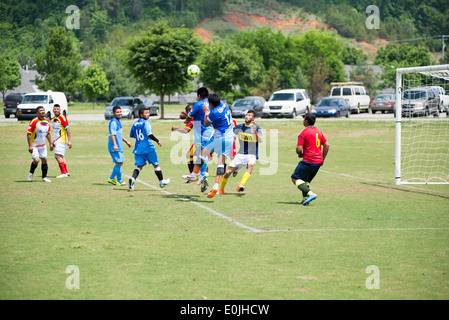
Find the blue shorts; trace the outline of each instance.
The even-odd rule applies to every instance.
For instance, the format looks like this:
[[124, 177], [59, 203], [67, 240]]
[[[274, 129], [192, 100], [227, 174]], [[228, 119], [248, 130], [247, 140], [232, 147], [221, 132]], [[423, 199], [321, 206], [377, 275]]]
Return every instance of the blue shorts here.
[[112, 159], [114, 163], [123, 163], [124, 161], [124, 156], [123, 152], [110, 152]]
[[143, 166], [147, 164], [151, 164], [156, 166], [160, 164], [159, 163], [158, 157], [156, 152], [154, 151], [155, 152], [151, 152], [144, 154], [134, 154], [135, 162], [135, 166]]
[[309, 162], [300, 161], [297, 166], [295, 170], [291, 176], [292, 179], [301, 180], [305, 182], [309, 182], [310, 183], [318, 172], [322, 164], [308, 163]]
[[232, 150], [234, 142], [234, 138], [232, 137], [228, 138], [224, 137], [226, 138], [221, 137], [217, 138], [214, 136], [206, 143], [205, 148], [216, 153], [218, 157], [218, 155], [223, 154], [227, 158]]

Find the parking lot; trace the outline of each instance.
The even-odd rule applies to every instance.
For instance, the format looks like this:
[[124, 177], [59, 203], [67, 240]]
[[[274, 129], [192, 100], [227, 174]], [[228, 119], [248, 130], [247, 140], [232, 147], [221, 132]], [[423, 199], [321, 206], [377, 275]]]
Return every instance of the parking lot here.
[[[354, 121], [360, 120], [369, 121], [388, 121], [386, 120], [394, 121], [394, 115], [391, 113], [383, 114], [379, 112], [374, 114], [369, 113], [351, 114], [349, 118], [341, 117], [343, 118], [319, 118], [320, 120], [329, 121], [341, 121], [345, 120]], [[70, 115], [69, 113], [68, 120], [71, 121], [104, 121], [104, 114], [80, 114]], [[270, 121], [293, 120], [287, 118], [257, 118], [257, 121]], [[0, 122], [17, 122], [17, 119], [12, 116], [7, 120], [4, 115], [0, 115]], [[170, 113], [165, 115], [166, 120], [179, 120], [179, 114], [172, 114]], [[440, 113], [439, 118], [446, 118], [447, 114], [445, 113]], [[159, 116], [151, 116], [150, 119], [159, 119]], [[433, 116], [430, 116], [429, 119], [434, 118]], [[295, 119], [299, 119], [302, 117], [300, 116]], [[240, 120], [236, 118], [237, 122]]]

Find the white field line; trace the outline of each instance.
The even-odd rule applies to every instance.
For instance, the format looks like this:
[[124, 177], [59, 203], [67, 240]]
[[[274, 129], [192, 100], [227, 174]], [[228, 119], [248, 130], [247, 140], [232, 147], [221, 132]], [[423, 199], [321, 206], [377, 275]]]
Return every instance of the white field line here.
[[[260, 232], [264, 232], [264, 230], [261, 230], [250, 227], [243, 224], [215, 210], [195, 201], [191, 200], [169, 192], [161, 188], [154, 186], [143, 181], [137, 178], [136, 182], [138, 182], [144, 185], [161, 192], [174, 197], [193, 204], [213, 214], [234, 224], [241, 228], [242, 228], [251, 232], [257, 233]], [[127, 175], [123, 175], [129, 178], [131, 178], [131, 177]]]
[[[137, 178], [136, 182], [138, 182], [149, 187], [162, 192], [166, 194], [191, 203], [201, 208], [246, 230], [255, 233], [263, 233], [286, 232], [330, 232], [341, 231], [345, 232], [364, 231], [372, 232], [381, 231], [423, 231], [428, 230], [432, 231], [445, 230], [449, 230], [449, 228], [375, 228], [326, 228], [304, 229], [269, 229], [265, 230], [257, 229], [247, 226], [217, 211], [202, 204], [169, 192], [163, 189], [149, 184]], [[372, 182], [383, 183], [375, 180], [344, 174], [341, 174], [320, 170], [322, 172], [330, 174], [339, 175], [350, 178], [363, 180]], [[297, 166], [290, 164], [280, 163], [279, 164], [293, 167]], [[416, 189], [430, 191], [425, 189], [417, 188], [413, 188]], [[125, 174], [124, 174], [125, 177], [132, 178]]]

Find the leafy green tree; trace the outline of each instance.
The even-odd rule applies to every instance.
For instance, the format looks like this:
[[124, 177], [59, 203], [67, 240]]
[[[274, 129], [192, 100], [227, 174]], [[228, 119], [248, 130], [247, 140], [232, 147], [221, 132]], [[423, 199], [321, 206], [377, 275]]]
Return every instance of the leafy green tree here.
[[395, 44], [389, 44], [384, 48], [379, 49], [374, 63], [380, 65], [383, 72], [381, 78], [383, 81], [380, 88], [394, 87], [396, 82], [396, 69], [400, 68], [429, 65], [433, 64], [429, 51], [426, 47], [420, 46], [413, 46], [407, 43], [399, 45]]
[[346, 46], [342, 48], [341, 53], [341, 58], [344, 64], [347, 65], [361, 65], [366, 64], [368, 57], [366, 54], [364, 54], [362, 50], [359, 50], [353, 47]]
[[2, 94], [3, 102], [5, 98], [6, 91], [13, 89], [21, 84], [21, 74], [19, 65], [17, 61], [8, 56], [1, 54], [0, 57], [0, 90]]
[[253, 55], [251, 51], [248, 49], [238, 47], [230, 42], [208, 42], [205, 46], [200, 55], [198, 64], [201, 70], [200, 79], [211, 89], [221, 96], [232, 91], [237, 86], [248, 88], [256, 83], [260, 76], [262, 71], [262, 64], [261, 60], [257, 55]]
[[106, 77], [106, 73], [96, 64], [92, 64], [88, 66], [83, 70], [83, 77], [81, 81], [81, 86], [86, 97], [91, 100], [93, 104], [93, 108], [95, 108], [95, 99], [99, 96], [105, 93], [109, 90], [109, 83]]
[[378, 76], [373, 69], [368, 66], [359, 66], [350, 72], [350, 76], [351, 80], [362, 82], [369, 93], [371, 99], [375, 97], [377, 94], [376, 90], [378, 89], [378, 80], [379, 82]]
[[132, 74], [144, 88], [156, 93], [160, 94], [161, 118], [164, 119], [164, 99], [165, 95], [169, 95], [181, 90], [188, 85], [190, 78], [186, 71], [188, 66], [194, 62], [199, 50], [201, 43], [199, 37], [191, 30], [184, 28], [169, 28], [166, 22], [161, 22], [152, 27], [140, 37], [130, 41], [127, 46], [127, 53], [126, 64]]
[[45, 51], [41, 54], [38, 54], [36, 58], [36, 69], [40, 75], [36, 78], [36, 83], [41, 90], [49, 90], [65, 92], [67, 94], [75, 94], [78, 90], [78, 85], [81, 74], [81, 68], [80, 64], [81, 58], [74, 40], [71, 35], [71, 32], [63, 27], [52, 29], [48, 41]]
[[96, 53], [93, 58], [94, 62], [103, 69], [109, 82], [109, 90], [100, 96], [109, 101], [118, 96], [132, 95], [131, 96], [142, 94], [144, 91], [126, 66], [124, 61], [126, 52], [121, 50], [107, 49], [103, 49]]

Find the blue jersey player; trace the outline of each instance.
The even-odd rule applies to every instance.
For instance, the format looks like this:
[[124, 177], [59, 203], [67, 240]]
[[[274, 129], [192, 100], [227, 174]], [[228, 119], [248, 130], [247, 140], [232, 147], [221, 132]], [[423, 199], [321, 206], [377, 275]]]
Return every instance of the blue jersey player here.
[[129, 180], [129, 191], [134, 191], [135, 182], [140, 172], [147, 163], [152, 164], [156, 175], [159, 180], [159, 186], [162, 188], [166, 186], [170, 181], [170, 179], [163, 179], [163, 174], [159, 164], [159, 161], [153, 141], [157, 143], [161, 148], [162, 144], [154, 135], [149, 119], [149, 109], [139, 109], [139, 118], [133, 125], [130, 132], [130, 137], [135, 138], [136, 140], [134, 151], [135, 163], [136, 168], [134, 169], [132, 177]]
[[[196, 155], [196, 164], [200, 163], [201, 150], [203, 149], [205, 145], [211, 138], [213, 133], [213, 129], [210, 124], [206, 125], [204, 121], [205, 117], [204, 110], [209, 108], [209, 103], [208, 99], [209, 93], [208, 89], [204, 87], [200, 87], [197, 91], [197, 101], [187, 115], [185, 122], [187, 125], [193, 118], [193, 123], [194, 143]], [[200, 167], [200, 172], [202, 177], [206, 177], [207, 162], [205, 165]], [[182, 178], [193, 181], [195, 181], [198, 179], [187, 179], [187, 175]], [[201, 185], [201, 182], [197, 183]]]
[[127, 144], [130, 149], [133, 145], [127, 141], [123, 136], [122, 131], [122, 126], [120, 122], [122, 115], [121, 108], [118, 106], [113, 106], [113, 116], [109, 124], [109, 130], [108, 149], [111, 155], [112, 159], [115, 164], [111, 175], [109, 179], [108, 178], [108, 183], [119, 186], [123, 186], [127, 184], [122, 181], [122, 167], [124, 159], [123, 152], [123, 141]]
[[[212, 125], [214, 129], [214, 133], [211, 139], [205, 144], [200, 157], [201, 165], [207, 162], [208, 156], [211, 151], [216, 152], [218, 159], [217, 172], [214, 186], [207, 196], [209, 198], [213, 198], [218, 191], [221, 179], [225, 172], [224, 168], [226, 159], [229, 155], [232, 149], [234, 141], [233, 125], [232, 116], [229, 107], [226, 102], [220, 100], [219, 96], [212, 94], [208, 97], [209, 107], [205, 105], [203, 106], [204, 116], [204, 122], [205, 126]], [[200, 167], [200, 165], [196, 164], [192, 173], [192, 174], [187, 177], [195, 179]]]

